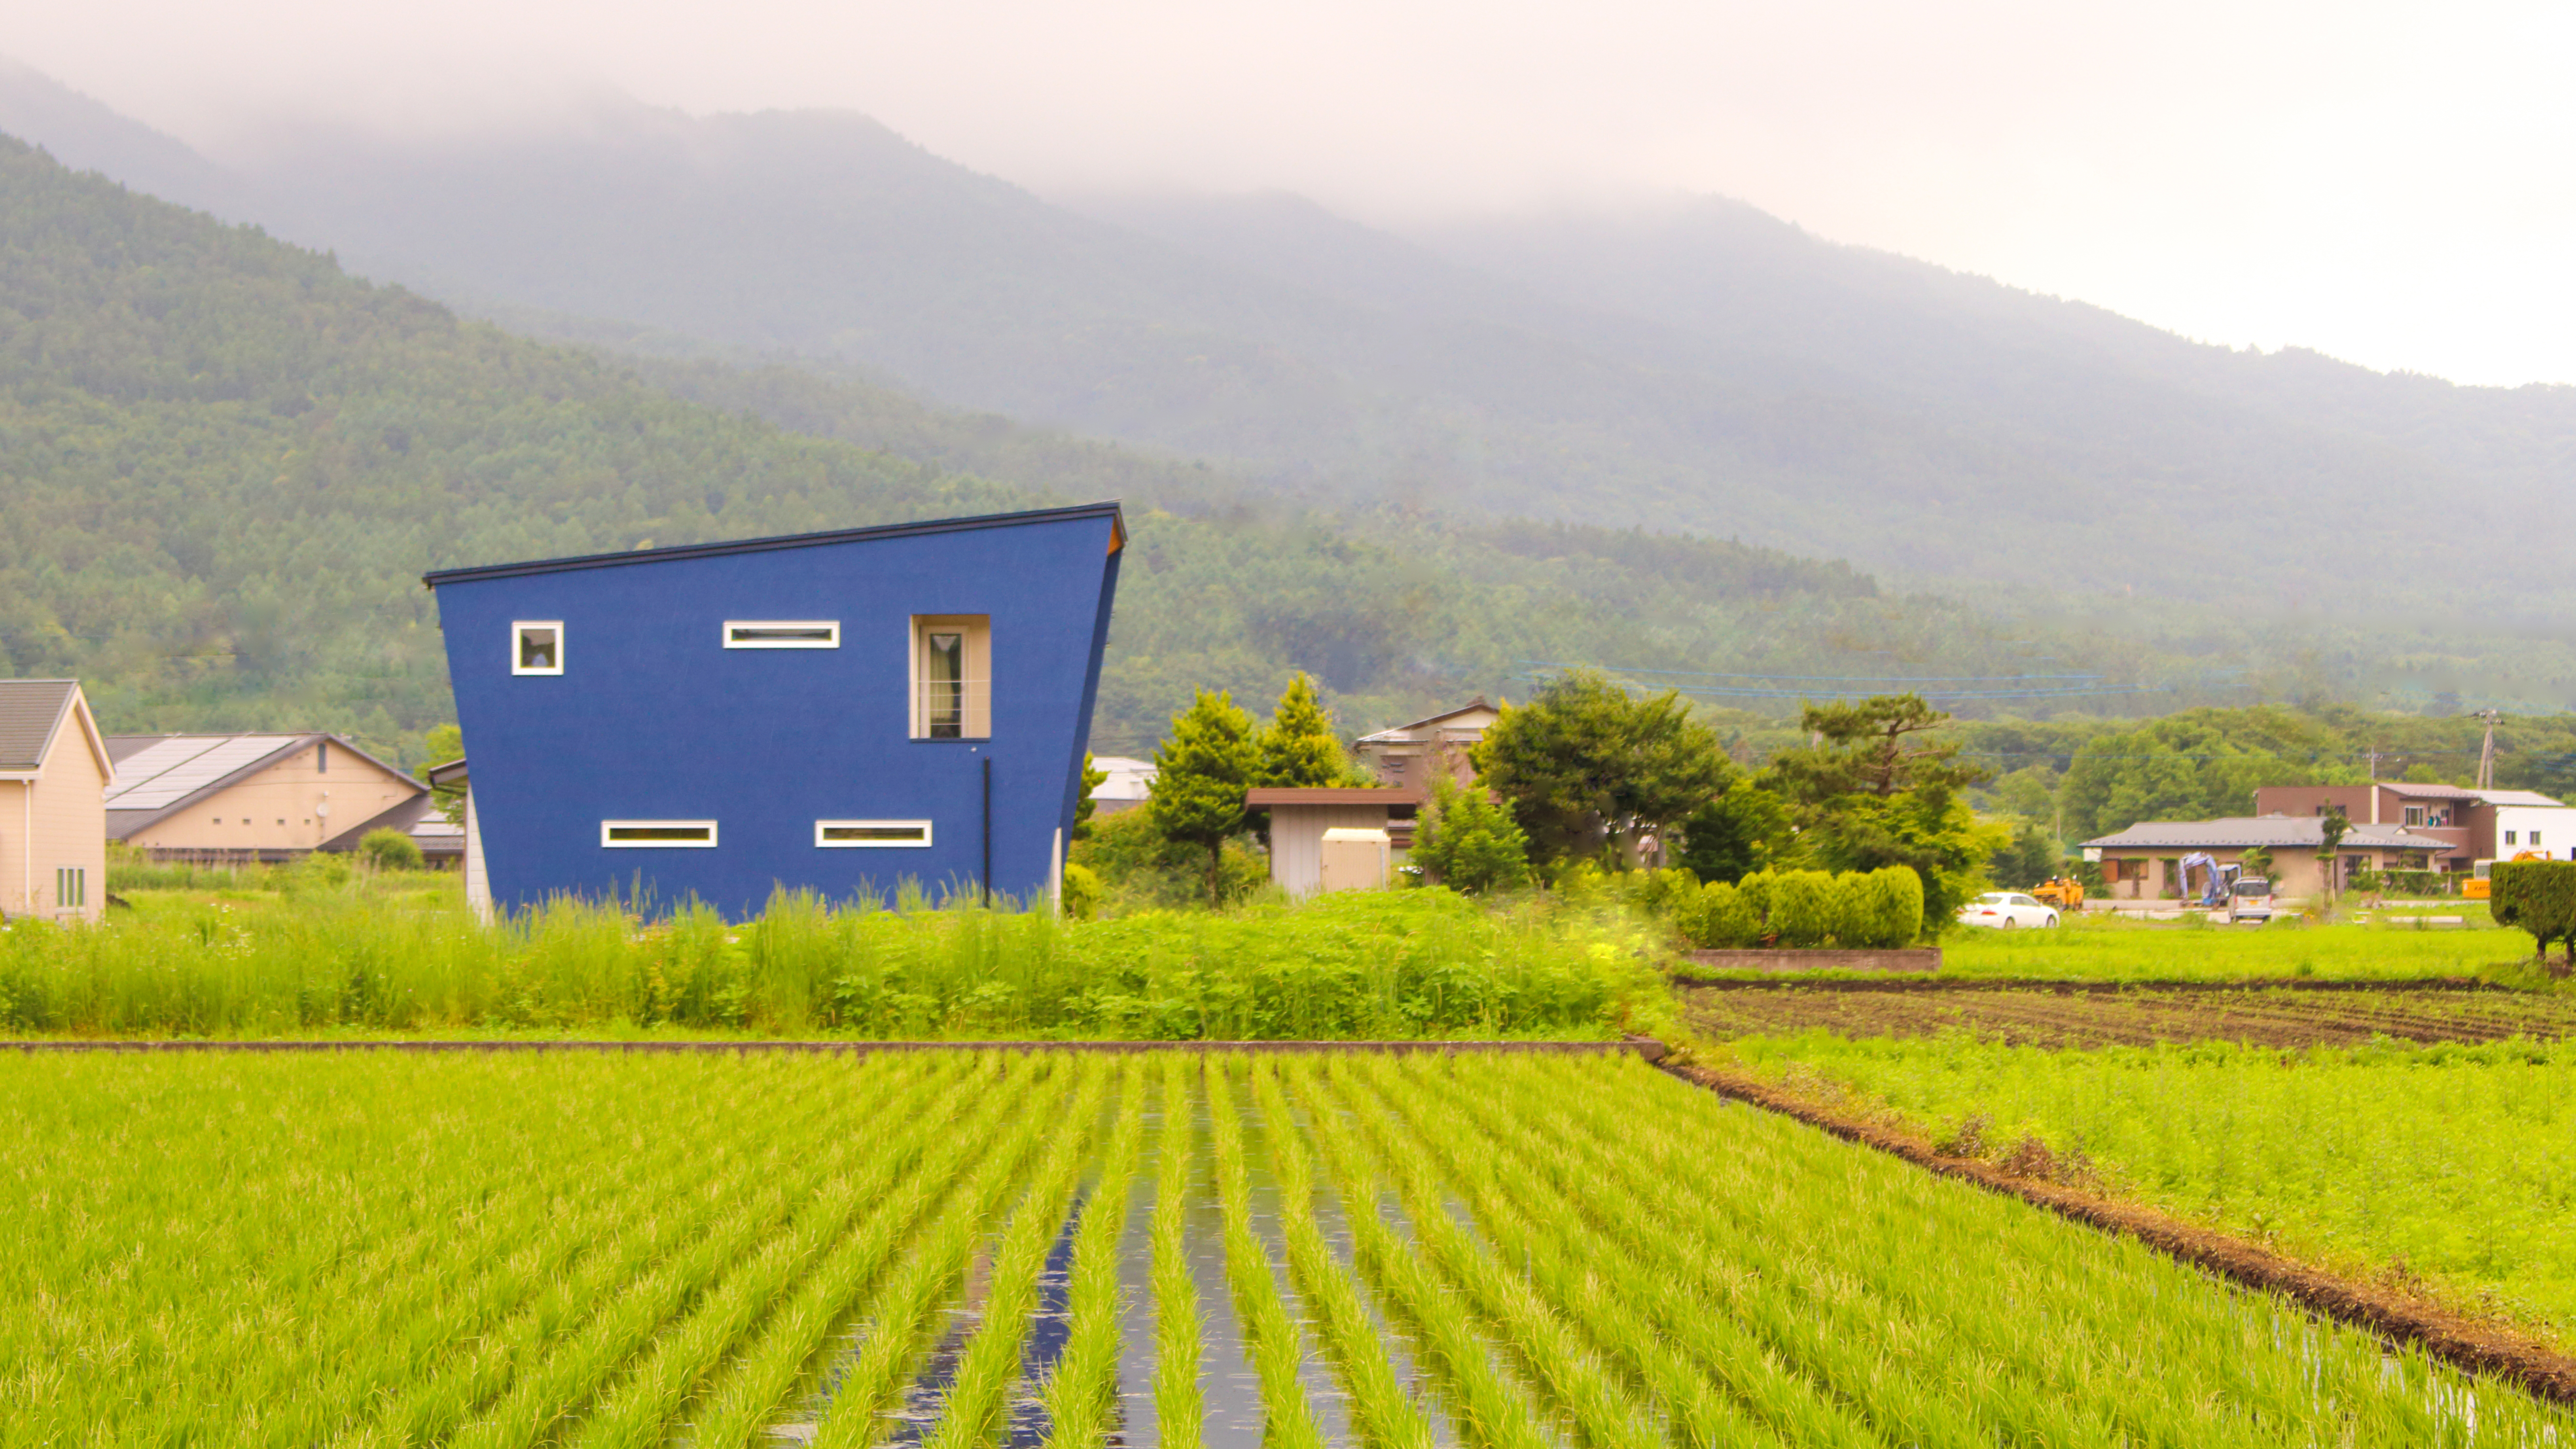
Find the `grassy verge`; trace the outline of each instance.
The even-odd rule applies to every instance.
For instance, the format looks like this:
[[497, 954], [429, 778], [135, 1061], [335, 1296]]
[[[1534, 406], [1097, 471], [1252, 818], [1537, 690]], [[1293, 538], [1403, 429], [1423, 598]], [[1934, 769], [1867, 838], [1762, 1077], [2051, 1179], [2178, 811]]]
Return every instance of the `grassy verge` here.
[[1042, 913], [848, 905], [783, 893], [758, 920], [732, 924], [701, 908], [646, 923], [600, 904], [567, 902], [488, 928], [471, 918], [451, 882], [400, 874], [137, 891], [98, 928], [14, 922], [0, 937], [0, 1032], [24, 1035], [257, 1037], [440, 1034], [839, 1036], [872, 1039], [1312, 1039], [1482, 1037], [1598, 1038], [1669, 1027], [1670, 1003], [1649, 963], [1656, 937], [1615, 910], [1571, 910], [1531, 901], [1489, 906], [1440, 891], [1352, 893], [1217, 912], [1150, 911], [1102, 922], [1061, 922]]

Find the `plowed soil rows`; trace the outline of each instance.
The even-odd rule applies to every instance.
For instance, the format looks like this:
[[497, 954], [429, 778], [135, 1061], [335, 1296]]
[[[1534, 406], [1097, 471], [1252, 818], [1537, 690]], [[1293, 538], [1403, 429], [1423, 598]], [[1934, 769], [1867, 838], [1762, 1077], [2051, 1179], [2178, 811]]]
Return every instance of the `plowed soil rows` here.
[[1822, 991], [1786, 985], [1751, 989], [1691, 989], [1683, 992], [1685, 1014], [1696, 1028], [1720, 1038], [1783, 1035], [1820, 1027], [1850, 1037], [1918, 1037], [1955, 1029], [2020, 1045], [2072, 1048], [2218, 1040], [2270, 1046], [2356, 1045], [2381, 1037], [2420, 1042], [2485, 1042], [2517, 1036], [2554, 1040], [2576, 1034], [2576, 998], [2486, 992], [2374, 991], [2305, 992], [2285, 989], [2079, 991], [1966, 989], [1893, 992]]

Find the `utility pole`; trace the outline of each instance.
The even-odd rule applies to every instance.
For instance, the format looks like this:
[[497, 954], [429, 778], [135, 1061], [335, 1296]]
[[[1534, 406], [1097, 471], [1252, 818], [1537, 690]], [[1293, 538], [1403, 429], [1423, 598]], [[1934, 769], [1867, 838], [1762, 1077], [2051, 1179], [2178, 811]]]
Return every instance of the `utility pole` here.
[[2484, 736], [2476, 778], [2476, 788], [2481, 791], [2493, 789], [2494, 738], [2495, 728], [2501, 717], [2501, 712], [2491, 708], [2477, 712], [2476, 716], [2485, 722]]

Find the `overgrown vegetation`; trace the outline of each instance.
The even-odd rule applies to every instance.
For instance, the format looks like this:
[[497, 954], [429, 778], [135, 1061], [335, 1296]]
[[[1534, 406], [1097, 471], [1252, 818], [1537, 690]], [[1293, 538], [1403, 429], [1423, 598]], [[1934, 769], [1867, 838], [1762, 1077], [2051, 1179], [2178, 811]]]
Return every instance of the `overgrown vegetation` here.
[[16, 922], [0, 933], [0, 1030], [31, 1034], [245, 1036], [346, 1032], [617, 1032], [667, 1030], [921, 1038], [1229, 1039], [1596, 1035], [1667, 1022], [1670, 1010], [1651, 962], [1660, 933], [1613, 909], [1559, 909], [1533, 901], [1493, 909], [1444, 891], [1341, 893], [1301, 905], [1259, 904], [1228, 912], [1147, 910], [1108, 921], [1060, 922], [1041, 912], [934, 907], [916, 891], [892, 903], [828, 904], [808, 894], [780, 894], [760, 918], [735, 925], [696, 905], [646, 924], [612, 905], [565, 901], [490, 928], [473, 921], [447, 878], [352, 878], [345, 864], [318, 856], [280, 878], [278, 891], [136, 893], [134, 907], [91, 929]]

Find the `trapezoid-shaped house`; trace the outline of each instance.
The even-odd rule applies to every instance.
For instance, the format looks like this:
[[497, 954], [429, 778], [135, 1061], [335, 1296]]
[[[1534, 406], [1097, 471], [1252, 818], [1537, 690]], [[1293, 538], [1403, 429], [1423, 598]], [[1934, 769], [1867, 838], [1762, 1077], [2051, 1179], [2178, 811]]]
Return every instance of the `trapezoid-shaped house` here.
[[811, 889], [837, 901], [916, 880], [934, 893], [985, 886], [1024, 899], [1058, 893], [1126, 535], [1117, 504], [1065, 508], [431, 572], [470, 769], [467, 875], [479, 909], [519, 910], [562, 895], [645, 900], [652, 911], [699, 899], [737, 920], [759, 912], [775, 888]]

